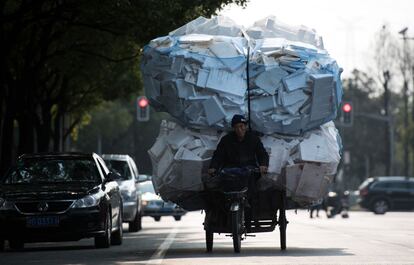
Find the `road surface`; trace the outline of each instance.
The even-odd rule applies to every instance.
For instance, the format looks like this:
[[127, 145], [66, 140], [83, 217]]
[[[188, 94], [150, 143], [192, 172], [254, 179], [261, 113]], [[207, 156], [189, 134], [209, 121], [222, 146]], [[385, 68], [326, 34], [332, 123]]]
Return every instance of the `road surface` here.
[[279, 234], [278, 229], [271, 233], [256, 234], [256, 237], [249, 237], [242, 242], [242, 249], [240, 254], [233, 253], [232, 242], [230, 237], [215, 234], [214, 248], [213, 253], [205, 253], [204, 231], [202, 227], [203, 217], [202, 212], [192, 212], [183, 217], [182, 221], [177, 222], [171, 217], [163, 217], [160, 222], [156, 222], [151, 218], [143, 218], [143, 230], [136, 233], [127, 233], [127, 225], [125, 225], [124, 242], [122, 246], [114, 246], [109, 249], [94, 249], [92, 238], [75, 242], [26, 244], [24, 251], [12, 251], [8, 249], [0, 255], [0, 265], [25, 264], [39, 264], [43, 265], [54, 264], [164, 264], [175, 265], [224, 264], [228, 265], [257, 264], [414, 264], [414, 212], [390, 212], [380, 216], [367, 212], [350, 212], [350, 219], [344, 219], [338, 216], [332, 219], [328, 219], [322, 213], [320, 218], [309, 219], [309, 213], [305, 210], [300, 210], [296, 213], [290, 210], [287, 214], [289, 222], [287, 233], [287, 250], [282, 252], [279, 247]]

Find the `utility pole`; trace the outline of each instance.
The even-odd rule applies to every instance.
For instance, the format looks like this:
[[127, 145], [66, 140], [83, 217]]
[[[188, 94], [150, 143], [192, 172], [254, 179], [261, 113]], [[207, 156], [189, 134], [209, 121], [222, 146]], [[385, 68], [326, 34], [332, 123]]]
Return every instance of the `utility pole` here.
[[[403, 90], [404, 110], [403, 120], [404, 124], [404, 129], [408, 131], [408, 88], [407, 71], [406, 73], [408, 62], [407, 43], [407, 37], [406, 33], [409, 27], [405, 27], [405, 28], [398, 32], [402, 35], [403, 41], [403, 57], [404, 55], [403, 62], [404, 66], [402, 72], [404, 80]], [[409, 156], [408, 135], [407, 131], [405, 131], [403, 137], [404, 162], [403, 168], [403, 172], [405, 176], [409, 176]]]
[[393, 128], [391, 120], [390, 107], [390, 101], [388, 84], [390, 79], [390, 74], [388, 70], [387, 70], [383, 72], [384, 84], [383, 82], [384, 92], [384, 109], [385, 115], [388, 119], [388, 121], [385, 125], [385, 139], [384, 139], [387, 147], [386, 152], [386, 173], [388, 176], [393, 175], [393, 140], [391, 137], [393, 132]]

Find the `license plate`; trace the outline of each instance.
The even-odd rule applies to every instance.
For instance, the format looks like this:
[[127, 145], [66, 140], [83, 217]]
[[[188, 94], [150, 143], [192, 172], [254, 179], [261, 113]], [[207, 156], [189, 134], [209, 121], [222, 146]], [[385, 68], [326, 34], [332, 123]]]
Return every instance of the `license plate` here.
[[35, 227], [54, 227], [59, 226], [59, 217], [57, 216], [38, 216], [34, 217], [27, 217], [26, 222], [26, 226], [34, 228]]

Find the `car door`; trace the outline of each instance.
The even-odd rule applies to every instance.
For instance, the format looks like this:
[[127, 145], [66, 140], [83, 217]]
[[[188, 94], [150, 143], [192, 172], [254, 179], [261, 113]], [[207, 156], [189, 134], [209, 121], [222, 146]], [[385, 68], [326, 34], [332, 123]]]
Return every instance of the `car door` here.
[[389, 193], [393, 201], [393, 207], [397, 209], [402, 208], [408, 208], [410, 204], [410, 193], [408, 183], [407, 181], [394, 181], [389, 183]]
[[135, 184], [136, 192], [137, 196], [138, 210], [140, 213], [141, 209], [141, 193], [139, 189], [139, 185], [138, 181], [139, 179], [139, 175], [137, 167], [134, 160], [133, 159], [129, 157], [129, 165]]
[[[121, 199], [119, 191], [119, 187], [116, 181], [105, 182], [105, 191], [109, 197], [110, 204], [112, 209], [112, 224], [117, 224], [121, 209]], [[98, 156], [96, 156], [96, 159], [101, 171], [104, 175], [106, 177], [109, 173], [110, 172], [103, 160]]]

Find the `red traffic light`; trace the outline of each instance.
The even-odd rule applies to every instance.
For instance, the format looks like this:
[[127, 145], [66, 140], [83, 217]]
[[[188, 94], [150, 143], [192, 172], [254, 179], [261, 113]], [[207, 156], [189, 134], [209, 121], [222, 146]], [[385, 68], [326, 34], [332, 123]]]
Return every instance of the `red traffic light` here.
[[352, 105], [350, 103], [346, 103], [342, 106], [342, 110], [347, 113], [352, 111]]
[[143, 108], [147, 107], [149, 103], [147, 98], [145, 97], [141, 97], [138, 101], [138, 103], [139, 107]]

